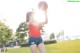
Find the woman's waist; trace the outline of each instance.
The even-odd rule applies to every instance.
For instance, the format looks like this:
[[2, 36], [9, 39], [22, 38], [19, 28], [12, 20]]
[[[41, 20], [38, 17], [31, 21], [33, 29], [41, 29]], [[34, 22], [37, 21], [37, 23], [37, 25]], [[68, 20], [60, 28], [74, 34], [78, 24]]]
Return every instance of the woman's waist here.
[[42, 37], [41, 36], [35, 37], [36, 36], [32, 37], [34, 36], [29, 36], [29, 39], [42, 39]]
[[38, 38], [42, 36], [40, 34], [36, 35], [38, 34], [30, 34], [29, 38], [30, 37], [34, 38], [34, 37]]

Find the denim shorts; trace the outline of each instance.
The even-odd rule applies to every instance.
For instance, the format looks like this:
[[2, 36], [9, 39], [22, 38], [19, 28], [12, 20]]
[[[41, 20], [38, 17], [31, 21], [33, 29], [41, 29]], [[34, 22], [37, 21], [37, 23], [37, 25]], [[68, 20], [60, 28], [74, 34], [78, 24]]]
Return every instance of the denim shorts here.
[[29, 37], [29, 41], [28, 42], [29, 46], [34, 45], [34, 44], [39, 45], [41, 43], [43, 43], [43, 41], [41, 37]]

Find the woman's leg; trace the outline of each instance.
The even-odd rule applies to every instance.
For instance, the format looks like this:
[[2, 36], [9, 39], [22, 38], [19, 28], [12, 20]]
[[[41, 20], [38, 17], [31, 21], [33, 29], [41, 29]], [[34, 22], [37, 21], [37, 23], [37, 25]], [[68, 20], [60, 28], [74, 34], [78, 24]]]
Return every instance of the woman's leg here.
[[37, 46], [38, 45], [34, 44], [30, 46], [30, 49], [32, 53], [37, 53]]
[[46, 53], [44, 43], [40, 43], [38, 46], [40, 53]]

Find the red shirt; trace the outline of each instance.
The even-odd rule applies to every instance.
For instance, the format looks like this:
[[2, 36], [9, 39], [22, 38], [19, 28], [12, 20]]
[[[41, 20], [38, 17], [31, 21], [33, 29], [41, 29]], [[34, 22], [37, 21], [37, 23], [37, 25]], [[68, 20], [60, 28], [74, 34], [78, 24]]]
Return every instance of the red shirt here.
[[30, 37], [40, 37], [41, 33], [40, 35], [40, 26], [32, 24], [30, 24], [29, 27], [30, 33]]

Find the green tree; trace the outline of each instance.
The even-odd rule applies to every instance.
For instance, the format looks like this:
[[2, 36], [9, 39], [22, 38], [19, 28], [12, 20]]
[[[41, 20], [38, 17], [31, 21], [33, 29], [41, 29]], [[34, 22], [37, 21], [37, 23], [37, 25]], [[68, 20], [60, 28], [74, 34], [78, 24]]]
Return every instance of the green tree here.
[[55, 34], [53, 33], [52, 32], [50, 36], [50, 40], [51, 40], [55, 38]]
[[5, 45], [7, 41], [8, 42], [10, 39], [11, 41], [12, 35], [13, 33], [11, 32], [13, 32], [12, 29], [10, 29], [7, 25], [6, 27], [5, 23], [0, 22], [0, 42], [3, 47], [4, 43]]
[[56, 39], [60, 41], [60, 37], [62, 36], [64, 41], [64, 30], [61, 30], [57, 35], [56, 37], [58, 38]]
[[23, 41], [24, 43], [24, 37], [27, 37], [28, 36], [27, 31], [29, 34], [29, 31], [26, 24], [24, 23], [26, 22], [24, 22], [20, 23], [20, 24], [16, 31], [16, 34], [18, 42], [20, 45]]

